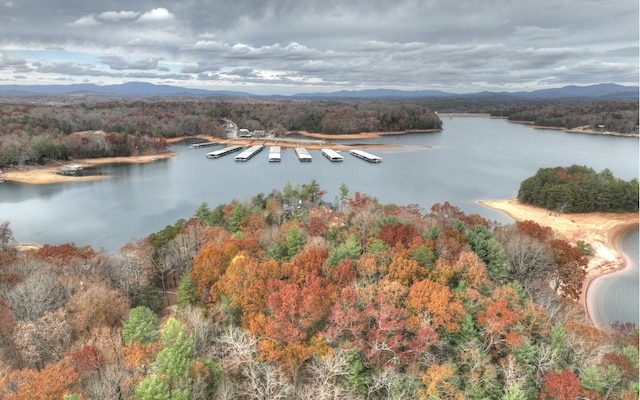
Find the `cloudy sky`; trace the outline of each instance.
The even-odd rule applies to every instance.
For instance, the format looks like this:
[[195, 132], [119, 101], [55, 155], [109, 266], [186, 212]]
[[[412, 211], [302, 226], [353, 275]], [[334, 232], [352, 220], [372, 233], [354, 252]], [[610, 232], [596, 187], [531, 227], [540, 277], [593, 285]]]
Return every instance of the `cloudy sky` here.
[[458, 92], [535, 90], [544, 88], [609, 82], [638, 86], [639, 36], [638, 0], [229, 0], [148, 1], [144, 0], [0, 0], [0, 84], [57, 84], [84, 83], [106, 84], [140, 81], [197, 88], [239, 90], [260, 94], [312, 92], [382, 88], [413, 90], [431, 89]]

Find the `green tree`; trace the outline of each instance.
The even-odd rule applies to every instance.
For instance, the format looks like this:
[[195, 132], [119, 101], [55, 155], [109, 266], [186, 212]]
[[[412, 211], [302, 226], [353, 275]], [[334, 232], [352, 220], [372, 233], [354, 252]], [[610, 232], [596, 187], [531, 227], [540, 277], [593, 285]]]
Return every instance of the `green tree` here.
[[550, 337], [551, 345], [557, 356], [557, 369], [565, 369], [568, 365], [568, 347], [566, 342], [566, 338], [564, 328], [560, 323], [556, 323], [552, 328], [550, 332]]
[[154, 366], [154, 370], [159, 373], [167, 375], [169, 379], [170, 386], [173, 388], [178, 381], [186, 379], [191, 365], [191, 361], [193, 354], [193, 339], [191, 335], [187, 335], [185, 328], [177, 319], [170, 317], [167, 321], [162, 330], [161, 337], [161, 341], [163, 348], [158, 354]]
[[287, 233], [286, 238], [286, 246], [287, 244], [286, 255], [288, 259], [289, 259], [295, 255], [302, 247], [305, 244], [306, 240], [304, 232], [296, 225], [293, 225]]
[[315, 202], [321, 199], [324, 194], [324, 191], [322, 191], [318, 182], [313, 178], [310, 183], [302, 186], [302, 190], [300, 194], [300, 198], [305, 201]]
[[349, 195], [349, 190], [346, 184], [342, 183], [339, 188], [339, 195], [338, 199], [339, 199], [340, 208], [342, 209], [346, 203], [347, 200]]
[[490, 277], [495, 281], [501, 281], [506, 277], [509, 270], [509, 264], [506, 253], [499, 241], [493, 237], [488, 228], [483, 225], [476, 225], [475, 230], [467, 233], [467, 241], [472, 249], [486, 264]]
[[184, 272], [179, 285], [177, 292], [177, 303], [178, 309], [182, 309], [182, 308], [201, 305], [201, 300], [197, 292], [197, 285], [192, 281], [191, 276], [191, 270], [189, 269]]
[[202, 223], [207, 223], [211, 212], [209, 209], [208, 205], [206, 202], [202, 202], [194, 212], [194, 216], [199, 219]]
[[344, 259], [356, 260], [361, 256], [362, 249], [357, 239], [354, 235], [350, 235], [345, 242], [330, 251], [328, 258], [329, 265], [334, 267], [341, 263]]
[[143, 306], [139, 306], [131, 310], [127, 321], [123, 322], [122, 332], [125, 343], [130, 344], [136, 342], [143, 344], [155, 342], [158, 340], [158, 335], [159, 325], [157, 315], [151, 310]]
[[602, 394], [605, 387], [605, 383], [602, 374], [596, 367], [592, 365], [588, 365], [583, 369], [580, 377], [582, 386], [584, 390], [593, 391]]
[[135, 392], [135, 400], [171, 400], [175, 399], [172, 395], [166, 378], [153, 374], [152, 374], [145, 377], [137, 386]]
[[501, 399], [502, 400], [527, 400], [527, 397], [524, 391], [515, 383], [511, 383], [507, 388], [504, 394]]

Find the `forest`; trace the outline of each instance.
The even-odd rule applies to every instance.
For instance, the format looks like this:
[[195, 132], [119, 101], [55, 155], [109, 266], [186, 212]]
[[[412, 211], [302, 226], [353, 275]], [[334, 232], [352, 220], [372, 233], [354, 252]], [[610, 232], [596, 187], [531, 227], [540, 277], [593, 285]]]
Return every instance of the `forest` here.
[[604, 331], [593, 327], [579, 302], [589, 256], [582, 247], [554, 236], [554, 232], [531, 221], [504, 225], [465, 213], [449, 203], [435, 204], [427, 211], [415, 205], [384, 204], [343, 184], [332, 206], [322, 201], [325, 192], [316, 180], [303, 185], [287, 183], [284, 188], [212, 207], [203, 201], [189, 220], [181, 220], [109, 254], [72, 243], [16, 252], [9, 222], [0, 222], [0, 398], [7, 399], [416, 399], [638, 399], [638, 327], [618, 323]]
[[639, 101], [594, 100], [590, 99], [559, 99], [553, 100], [531, 99], [521, 99], [508, 96], [492, 96], [490, 97], [479, 97], [471, 99], [466, 98], [426, 99], [420, 103], [432, 109], [443, 112], [466, 113], [487, 113], [494, 117], [506, 118], [510, 121], [527, 123], [535, 126], [553, 128], [571, 129], [583, 127], [596, 132], [613, 132], [633, 136], [637, 136], [639, 132]]
[[605, 212], [639, 212], [639, 184], [637, 179], [626, 181], [614, 177], [611, 171], [606, 169], [598, 173], [591, 168], [585, 166], [573, 165], [569, 167], [540, 168], [533, 177], [528, 178], [521, 183], [517, 197], [521, 202], [534, 205], [555, 211], [568, 213]]

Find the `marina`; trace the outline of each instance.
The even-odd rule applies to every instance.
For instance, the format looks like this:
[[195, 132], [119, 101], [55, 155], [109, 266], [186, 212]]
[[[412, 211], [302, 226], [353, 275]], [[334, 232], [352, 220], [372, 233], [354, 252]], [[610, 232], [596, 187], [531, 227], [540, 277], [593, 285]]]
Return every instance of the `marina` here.
[[241, 150], [245, 147], [244, 146], [238, 145], [231, 145], [233, 146], [228, 146], [222, 149], [216, 150], [206, 154], [207, 158], [218, 158]]
[[382, 162], [382, 158], [361, 150], [350, 150], [349, 153], [359, 158], [371, 163], [378, 163]]
[[295, 150], [297, 156], [300, 162], [310, 162], [312, 161], [312, 157], [306, 148], [300, 147], [296, 147]]
[[333, 162], [340, 162], [344, 159], [342, 155], [331, 149], [323, 148], [322, 150], [321, 148], [321, 153], [328, 159]]
[[269, 149], [269, 162], [280, 162], [281, 160], [281, 147], [279, 146], [271, 146]]
[[264, 146], [262, 145], [253, 145], [235, 157], [235, 161], [246, 162], [258, 153], [263, 150]]

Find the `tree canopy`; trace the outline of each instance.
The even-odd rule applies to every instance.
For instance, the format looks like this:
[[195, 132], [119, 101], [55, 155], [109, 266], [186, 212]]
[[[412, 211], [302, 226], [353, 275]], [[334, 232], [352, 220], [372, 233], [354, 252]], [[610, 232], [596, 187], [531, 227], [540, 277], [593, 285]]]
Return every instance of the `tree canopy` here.
[[522, 202], [542, 207], [550, 210], [569, 213], [601, 212], [637, 212], [639, 208], [639, 184], [637, 179], [626, 181], [614, 177], [611, 171], [606, 169], [598, 173], [590, 167], [573, 165], [569, 167], [542, 168], [532, 177], [528, 178], [521, 183], [518, 193], [518, 199]]

